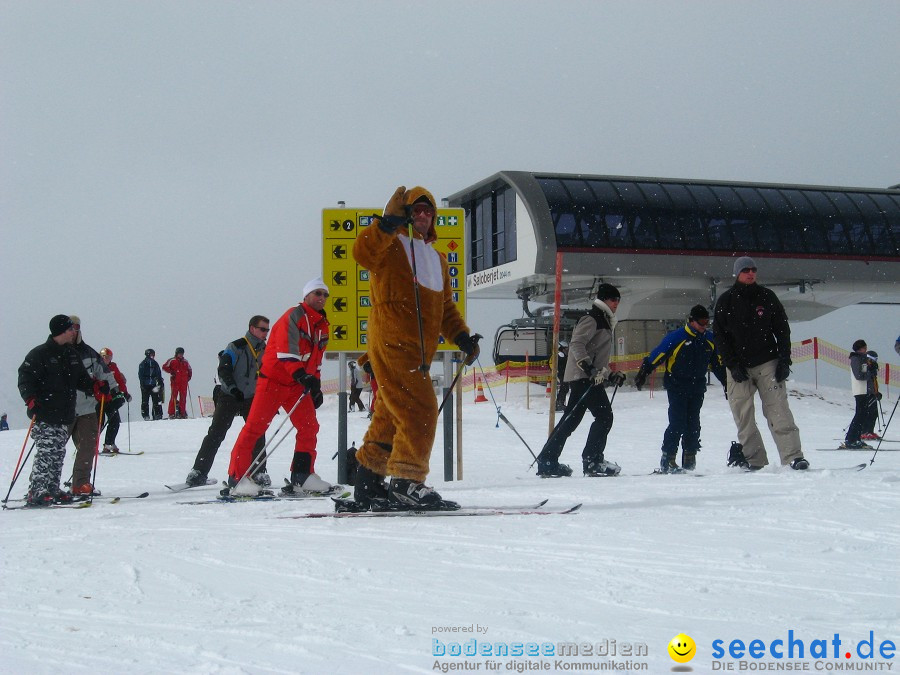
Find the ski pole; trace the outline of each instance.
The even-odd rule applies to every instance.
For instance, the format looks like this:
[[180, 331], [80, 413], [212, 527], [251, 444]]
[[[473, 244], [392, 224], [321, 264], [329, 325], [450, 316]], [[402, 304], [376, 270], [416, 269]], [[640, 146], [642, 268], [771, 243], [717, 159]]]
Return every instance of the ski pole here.
[[[447, 393], [441, 403], [438, 409], [438, 415], [441, 412], [459, 379], [466, 365], [464, 358], [451, 382], [451, 383]], [[471, 339], [477, 344], [482, 337], [482, 336], [476, 333]]]
[[[35, 419], [33, 416], [26, 432], [25, 439], [15, 468], [8, 492], [3, 500], [4, 505], [8, 499], [12, 489], [19, 475], [19, 469], [22, 464], [22, 458], [24, 454], [28, 439], [35, 423]], [[32, 447], [33, 449], [34, 444], [33, 442]], [[29, 449], [29, 456], [31, 451]]]
[[131, 445], [130, 422], [130, 402], [127, 401], [127, 425], [128, 447], [128, 451], [131, 452]]
[[295, 411], [308, 392], [304, 391], [279, 425], [270, 439], [265, 445], [257, 457], [253, 460], [244, 473], [235, 483], [238, 483], [249, 475], [251, 478], [262, 464], [268, 460], [281, 441], [269, 450], [269, 447], [277, 436], [284, 425]]
[[87, 502], [92, 503], [95, 490], [96, 492], [96, 477], [98, 464], [100, 441], [100, 437], [103, 425], [103, 417], [105, 402], [105, 397], [102, 397], [100, 401], [100, 409], [98, 423], [97, 436], [95, 446], [94, 460], [93, 473], [91, 483], [91, 493]]
[[424, 340], [423, 320], [422, 316], [419, 283], [417, 276], [417, 267], [414, 243], [413, 228], [413, 223], [411, 219], [408, 219], [408, 234], [410, 241], [411, 267], [412, 267], [414, 291], [418, 325], [421, 359], [421, 363], [418, 369], [422, 372], [423, 376], [427, 376], [430, 366], [426, 364]]
[[453, 391], [465, 367], [465, 362], [463, 361], [457, 371], [454, 377], [451, 382], [450, 386], [441, 403], [438, 409], [438, 414], [440, 414], [443, 408]]
[[890, 424], [897, 409], [897, 406], [900, 402], [900, 398], [899, 396], [883, 429], [882, 436], [878, 441], [875, 451], [869, 463], [870, 465], [874, 463], [875, 458], [879, 451], [885, 435]]
[[187, 387], [188, 395], [188, 399], [190, 404], [191, 410], [191, 417], [194, 418], [195, 414], [193, 405], [192, 396], [189, 383], [188, 383]]

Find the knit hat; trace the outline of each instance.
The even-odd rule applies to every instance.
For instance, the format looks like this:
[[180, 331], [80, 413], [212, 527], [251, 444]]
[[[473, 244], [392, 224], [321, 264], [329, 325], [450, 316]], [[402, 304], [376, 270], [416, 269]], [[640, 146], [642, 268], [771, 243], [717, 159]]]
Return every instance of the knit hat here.
[[689, 320], [709, 320], [709, 313], [706, 307], [702, 305], [698, 304], [693, 307], [690, 312], [689, 316]]
[[743, 256], [735, 260], [733, 271], [733, 276], [737, 277], [743, 269], [752, 268], [757, 268], [755, 261], [751, 257], [747, 256]]
[[307, 282], [303, 288], [302, 297], [305, 299], [308, 294], [316, 290], [323, 290], [327, 292], [330, 291], [320, 276]]
[[66, 332], [74, 323], [69, 316], [60, 314], [55, 316], [50, 320], [49, 325], [50, 332], [52, 337], [56, 337]]
[[616, 287], [610, 284], [602, 283], [598, 288], [596, 299], [603, 301], [608, 300], [620, 300], [620, 292]]

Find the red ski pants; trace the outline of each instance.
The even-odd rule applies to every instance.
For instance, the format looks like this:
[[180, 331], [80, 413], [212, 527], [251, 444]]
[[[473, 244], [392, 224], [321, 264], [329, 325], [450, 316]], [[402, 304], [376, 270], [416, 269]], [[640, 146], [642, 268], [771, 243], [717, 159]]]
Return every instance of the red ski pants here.
[[[305, 389], [300, 384], [282, 385], [269, 378], [259, 377], [256, 390], [247, 420], [240, 433], [231, 454], [229, 475], [235, 479], [240, 479], [248, 470], [252, 461], [253, 449], [258, 438], [265, 433], [280, 408], [290, 412]], [[313, 402], [310, 396], [304, 396], [291, 415], [291, 421], [296, 430], [295, 445], [295, 453], [305, 453], [310, 455], [310, 473], [315, 471], [317, 436], [319, 427]], [[273, 436], [268, 442], [275, 441]]]
[[187, 398], [188, 382], [180, 383], [173, 381], [171, 383], [171, 394], [168, 406], [168, 413], [169, 417], [174, 417], [176, 413], [176, 404], [181, 415], [187, 417]]

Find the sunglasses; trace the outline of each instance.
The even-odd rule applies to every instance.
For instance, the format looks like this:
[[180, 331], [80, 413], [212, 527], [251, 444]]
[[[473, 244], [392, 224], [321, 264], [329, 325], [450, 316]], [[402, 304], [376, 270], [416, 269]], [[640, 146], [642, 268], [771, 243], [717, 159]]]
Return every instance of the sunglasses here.
[[314, 295], [320, 297], [325, 297], [325, 298], [329, 297], [329, 293], [325, 291], [321, 290], [312, 291]]
[[423, 204], [417, 204], [413, 206], [411, 211], [413, 215], [418, 215], [425, 214], [423, 215], [433, 216], [435, 213], [435, 209], [429, 205]]
[[268, 332], [270, 331], [270, 327], [255, 326], [253, 327], [263, 332]]
[[698, 324], [700, 326], [708, 326], [710, 322], [706, 319], [699, 320], [695, 319], [694, 322]]
[[750, 267], [746, 268], [742, 268], [741, 273], [746, 273], [751, 272], [756, 273], [758, 268], [754, 267]]

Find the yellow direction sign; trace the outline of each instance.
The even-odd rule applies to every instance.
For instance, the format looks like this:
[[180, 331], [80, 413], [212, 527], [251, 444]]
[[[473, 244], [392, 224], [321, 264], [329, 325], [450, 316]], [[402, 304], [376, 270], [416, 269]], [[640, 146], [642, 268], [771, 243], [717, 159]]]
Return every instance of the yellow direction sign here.
[[[329, 352], [358, 352], [367, 350], [368, 322], [371, 304], [368, 270], [358, 265], [352, 257], [353, 242], [361, 229], [373, 225], [372, 216], [382, 212], [381, 208], [344, 208], [340, 209], [323, 209], [323, 265], [324, 279], [331, 292], [326, 308], [332, 332], [329, 343]], [[432, 246], [447, 260], [454, 299], [461, 313], [465, 318], [465, 260], [464, 245], [465, 221], [464, 210], [460, 208], [438, 208], [436, 230], [439, 239]], [[456, 350], [455, 345], [442, 343], [438, 349]]]

